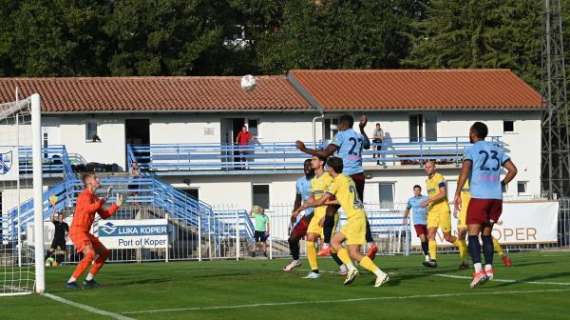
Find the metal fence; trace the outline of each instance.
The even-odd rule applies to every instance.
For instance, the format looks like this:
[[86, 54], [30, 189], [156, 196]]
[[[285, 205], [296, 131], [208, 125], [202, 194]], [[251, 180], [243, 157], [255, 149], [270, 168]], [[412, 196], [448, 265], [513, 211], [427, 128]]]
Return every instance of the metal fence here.
[[[252, 218], [248, 216], [246, 211], [226, 207], [214, 209], [214, 213], [200, 221], [197, 225], [191, 224], [185, 219], [173, 218], [166, 215], [160, 216], [168, 219], [168, 248], [144, 249], [113, 249], [109, 262], [132, 262], [229, 259], [266, 259], [262, 252], [257, 252], [252, 237], [253, 227]], [[411, 226], [403, 223], [401, 205], [395, 210], [382, 209], [377, 205], [367, 204], [366, 208], [375, 242], [379, 245], [379, 255], [406, 255], [419, 252], [420, 248], [412, 246], [411, 237], [413, 237]], [[267, 242], [267, 258], [271, 259], [289, 256], [288, 240], [291, 226], [290, 215], [293, 208], [289, 205], [277, 205], [266, 212], [270, 219], [270, 232]], [[558, 243], [521, 244], [504, 246], [506, 251], [521, 251], [543, 249], [570, 249], [570, 199], [561, 199], [558, 220]], [[132, 205], [122, 209], [111, 219], [120, 220], [141, 220], [158, 218], [157, 212], [164, 212], [154, 207]], [[73, 263], [79, 261], [80, 256], [74, 252], [72, 244], [69, 242], [63, 263]], [[49, 240], [53, 233], [48, 226], [46, 234], [46, 248], [49, 248]], [[455, 247], [441, 247], [441, 252], [455, 252]], [[301, 241], [301, 255], [305, 255], [305, 242]], [[344, 218], [340, 218], [337, 230], [346, 222]]]

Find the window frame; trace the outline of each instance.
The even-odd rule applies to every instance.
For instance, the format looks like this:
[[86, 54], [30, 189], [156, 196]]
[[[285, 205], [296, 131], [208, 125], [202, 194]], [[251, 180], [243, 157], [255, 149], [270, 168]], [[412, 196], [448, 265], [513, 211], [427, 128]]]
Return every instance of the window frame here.
[[[396, 204], [395, 201], [396, 181], [381, 181], [379, 182], [378, 183], [378, 193], [379, 209], [390, 210], [394, 210]], [[391, 187], [391, 198], [392, 196], [391, 203], [392, 201], [391, 207], [387, 207], [383, 206], [382, 195], [382, 190], [381, 192], [382, 185], [390, 185]]]
[[89, 133], [90, 125], [94, 125], [95, 129], [95, 130], [94, 134], [98, 137], [100, 138], [98, 132], [98, 121], [94, 119], [90, 119], [85, 121], [85, 141], [89, 143], [97, 143], [101, 141], [93, 141], [93, 134], [90, 138], [89, 136]]

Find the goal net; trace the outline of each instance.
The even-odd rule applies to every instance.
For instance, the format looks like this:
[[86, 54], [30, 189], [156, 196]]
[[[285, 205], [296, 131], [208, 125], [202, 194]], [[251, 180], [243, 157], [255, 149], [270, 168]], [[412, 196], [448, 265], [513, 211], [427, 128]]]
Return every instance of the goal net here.
[[[37, 246], [32, 239], [43, 239], [42, 207], [42, 178], [40, 104], [39, 94], [31, 97], [13, 102], [0, 104], [0, 206], [1, 210], [0, 221], [0, 296], [28, 294], [35, 292], [41, 293], [44, 289], [43, 264], [43, 241], [38, 241]], [[39, 223], [34, 223], [39, 215]]]

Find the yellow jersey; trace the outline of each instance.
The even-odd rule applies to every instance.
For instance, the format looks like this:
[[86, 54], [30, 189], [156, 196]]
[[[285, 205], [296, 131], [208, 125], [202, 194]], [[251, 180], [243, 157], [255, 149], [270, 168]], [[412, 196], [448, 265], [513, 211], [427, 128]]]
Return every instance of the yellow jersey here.
[[348, 219], [366, 216], [364, 210], [362, 201], [358, 197], [354, 181], [349, 177], [340, 173], [337, 177], [335, 177], [333, 182], [330, 186], [328, 192], [335, 195], [336, 199], [342, 208], [346, 215]]
[[[446, 182], [444, 176], [437, 172], [430, 178], [426, 179], [426, 183], [428, 194], [430, 198], [438, 194], [441, 187], [446, 187]], [[447, 196], [447, 194], [444, 198], [439, 200], [440, 201], [430, 203], [428, 210], [431, 211], [450, 211]]]
[[332, 184], [333, 180], [332, 176], [327, 172], [325, 172], [320, 176], [316, 176], [311, 179], [311, 193], [316, 200], [320, 199], [328, 189], [331, 184]]

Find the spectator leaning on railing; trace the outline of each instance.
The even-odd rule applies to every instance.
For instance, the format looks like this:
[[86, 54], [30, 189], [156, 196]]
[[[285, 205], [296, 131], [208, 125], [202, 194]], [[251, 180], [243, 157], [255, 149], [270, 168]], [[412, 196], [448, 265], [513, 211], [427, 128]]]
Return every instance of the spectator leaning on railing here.
[[[380, 123], [376, 123], [376, 124], [373, 135], [373, 141], [376, 145], [376, 150], [377, 152], [381, 151], [382, 147], [382, 144], [384, 140], [384, 132], [382, 128], [381, 127]], [[381, 155], [378, 153], [374, 153], [373, 156], [375, 159], [376, 157], [381, 158]], [[380, 161], [378, 159], [377, 164], [380, 165]]]

